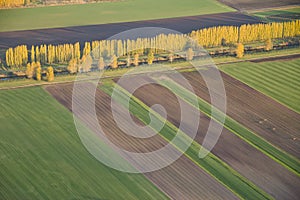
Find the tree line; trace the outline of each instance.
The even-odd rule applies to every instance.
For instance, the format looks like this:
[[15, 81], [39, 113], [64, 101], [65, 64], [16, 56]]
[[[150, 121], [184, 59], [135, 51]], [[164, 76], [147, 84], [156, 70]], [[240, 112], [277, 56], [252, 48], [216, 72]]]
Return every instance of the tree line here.
[[79, 62], [79, 60], [85, 60], [87, 56], [91, 54], [92, 58], [97, 60], [101, 57], [106, 59], [115, 56], [123, 56], [127, 51], [131, 55], [139, 54], [141, 55], [148, 53], [148, 49], [153, 48], [155, 53], [158, 53], [159, 49], [167, 49], [177, 51], [183, 50], [186, 45], [186, 35], [170, 34], [168, 35], [159, 35], [153, 38], [139, 38], [136, 40], [103, 40], [99, 41], [85, 42], [83, 49], [81, 50], [79, 42], [72, 44], [50, 45], [31, 46], [30, 52], [25, 45], [21, 45], [14, 48], [9, 48], [6, 52], [6, 65], [15, 70], [20, 70], [29, 62], [38, 62], [43, 65], [48, 64], [68, 64], [72, 60]]
[[[127, 66], [132, 64], [136, 66], [139, 62], [139, 56], [146, 55], [151, 59], [153, 54], [157, 54], [164, 49], [171, 50], [175, 52], [184, 51], [191, 47], [193, 40], [187, 40], [187, 35], [171, 34], [168, 35], [162, 34], [152, 38], [139, 38], [135, 40], [105, 40], [85, 42], [82, 49], [78, 41], [76, 44], [45, 45], [33, 46], [28, 50], [26, 45], [21, 45], [14, 48], [9, 48], [6, 52], [6, 65], [15, 70], [22, 70], [29, 63], [39, 63], [43, 66], [46, 64], [50, 65], [55, 64], [68, 64], [68, 72], [75, 72], [80, 69], [76, 66], [82, 63], [88, 59], [98, 60], [98, 68], [101, 69], [105, 66], [104, 60], [109, 58], [113, 59], [122, 56], [127, 56]], [[236, 44], [238, 48], [238, 52], [243, 52], [240, 44], [256, 41], [268, 41], [266, 50], [272, 49], [271, 39], [278, 38], [300, 36], [300, 20], [295, 21], [265, 24], [243, 25], [239, 27], [233, 26], [225, 26], [213, 27], [194, 31], [188, 35], [195, 40], [201, 45], [205, 47], [211, 47], [223, 45], [230, 43]], [[169, 60], [173, 59], [172, 55], [169, 55]], [[82, 72], [88, 69], [82, 68]], [[149, 49], [151, 49], [151, 53], [149, 56]], [[241, 57], [239, 53], [236, 57]], [[130, 53], [125, 55], [126, 51]], [[118, 67], [113, 65], [112, 68]]]
[[24, 6], [30, 3], [32, 1], [30, 0], [0, 0], [0, 8], [10, 8], [15, 7]]
[[200, 45], [204, 47], [212, 47], [229, 44], [242, 43], [248, 43], [258, 41], [264, 41], [270, 39], [275, 39], [282, 38], [300, 36], [300, 20], [294, 20], [296, 21], [282, 22], [276, 22], [265, 24], [246, 24], [239, 27], [235, 26], [222, 26], [207, 28], [195, 31], [193, 31], [190, 35], [193, 39], [197, 40]]

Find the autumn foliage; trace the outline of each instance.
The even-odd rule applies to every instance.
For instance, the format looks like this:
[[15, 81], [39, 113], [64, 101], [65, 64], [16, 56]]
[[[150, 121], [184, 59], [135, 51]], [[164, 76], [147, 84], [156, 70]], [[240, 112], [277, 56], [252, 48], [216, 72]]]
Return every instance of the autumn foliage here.
[[[90, 71], [93, 64], [92, 62], [82, 68], [81, 64], [92, 59], [98, 61], [94, 65], [100, 70], [105, 68], [104, 60], [112, 60], [111, 67], [118, 68], [118, 62], [116, 58], [121, 56], [125, 57], [127, 66], [133, 65], [138, 66], [140, 62], [139, 58], [148, 55], [147, 61], [151, 65], [154, 59], [154, 54], [159, 54], [162, 49], [182, 52], [186, 50], [187, 40], [187, 35], [170, 34], [168, 35], [162, 34], [152, 38], [139, 38], [135, 40], [102, 40], [89, 42], [85, 42], [81, 50], [79, 42], [73, 44], [47, 45], [31, 46], [29, 52], [26, 45], [21, 45], [13, 48], [9, 48], [6, 52], [6, 65], [14, 70], [26, 70], [27, 77], [32, 77], [36, 70], [29, 67], [28, 62], [34, 63], [38, 62], [42, 65], [48, 65], [59, 64], [68, 65], [67, 70], [71, 73], [75, 73], [80, 70], [86, 72]], [[188, 35], [195, 40], [203, 47], [212, 47], [238, 44], [236, 51], [237, 57], [241, 57], [244, 53], [240, 45], [258, 41], [265, 42], [265, 50], [270, 50], [273, 48], [272, 39], [300, 36], [300, 20], [287, 22], [277, 22], [265, 24], [251, 24], [243, 25], [239, 27], [235, 26], [223, 26], [207, 28], [195, 31]], [[189, 49], [186, 56], [189, 61], [193, 58], [193, 52]], [[174, 57], [172, 54], [169, 58], [171, 63]], [[149, 48], [152, 51], [149, 53]]]

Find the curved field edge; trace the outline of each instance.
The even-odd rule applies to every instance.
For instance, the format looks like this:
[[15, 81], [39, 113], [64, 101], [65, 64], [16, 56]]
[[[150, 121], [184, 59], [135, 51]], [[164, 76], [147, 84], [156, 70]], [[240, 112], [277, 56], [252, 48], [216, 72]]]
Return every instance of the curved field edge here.
[[[258, 63], [253, 63], [249, 62], [223, 65], [218, 68], [225, 73], [235, 78], [244, 83], [250, 87], [262, 93], [278, 102], [283, 105], [296, 112], [300, 114], [300, 66], [300, 59], [295, 59], [297, 60], [285, 61], [266, 62]], [[276, 72], [276, 76], [274, 76], [274, 71]]]
[[128, 0], [124, 1], [110, 2], [76, 5], [54, 6], [47, 7], [14, 9], [0, 10], [0, 18], [6, 18], [0, 21], [0, 32], [22, 30], [62, 27], [100, 24], [146, 20], [178, 17], [198, 15], [219, 13], [236, 11], [234, 9], [229, 7], [214, 0], [203, 0], [199, 1], [189, 0], [154, 0], [150, 1], [146, 0]]
[[[87, 198], [120, 199], [124, 198], [131, 199], [141, 199], [145, 198], [152, 199], [168, 199], [160, 190], [141, 174], [130, 175], [130, 174], [119, 172], [106, 166], [99, 162], [90, 154], [87, 151], [79, 139], [75, 128], [72, 114], [41, 87], [33, 87], [31, 88], [0, 91], [0, 107], [1, 111], [0, 122], [1, 126], [0, 143], [0, 199], [78, 199]], [[85, 132], [89, 133], [89, 129]]]
[[[212, 107], [209, 103], [197, 96], [198, 100], [198, 108], [189, 100], [191, 96], [193, 97], [196, 95], [179, 85], [173, 81], [168, 80], [164, 79], [165, 80], [156, 80], [161, 84], [168, 88], [176, 94], [185, 101], [202, 112], [209, 117], [215, 120], [219, 123], [222, 118], [226, 116], [224, 126], [226, 128], [251, 145], [271, 158], [275, 161], [282, 165], [290, 171], [294, 173], [298, 176], [300, 176], [300, 161], [296, 158], [281, 149], [276, 147], [264, 139], [248, 129], [230, 117], [226, 115], [217, 109]], [[211, 109], [213, 108], [215, 112], [214, 116], [211, 115]]]
[[[204, 159], [200, 159], [198, 155], [201, 145], [194, 141], [193, 140], [191, 146], [185, 152], [180, 148], [180, 144], [176, 144], [172, 143], [175, 148], [182, 152], [187, 157], [222, 184], [236, 195], [242, 199], [272, 199], [272, 197], [247, 179], [234, 170], [228, 165], [222, 161], [217, 157], [211, 153], [206, 157]], [[125, 89], [118, 85], [111, 82], [107, 82], [102, 84], [99, 88], [111, 96], [114, 89], [114, 100], [128, 109], [130, 112], [144, 123], [147, 124], [150, 122], [149, 113], [154, 117], [161, 121], [164, 121], [160, 115], [151, 109], [141, 101], [135, 97], [130, 95]], [[192, 140], [186, 134], [178, 129], [178, 128], [168, 121], [166, 121], [165, 126], [159, 131], [159, 135], [170, 143], [176, 133], [182, 138], [181, 142], [185, 143], [187, 139], [188, 140]], [[125, 97], [130, 97], [130, 103], [129, 108], [126, 104]]]

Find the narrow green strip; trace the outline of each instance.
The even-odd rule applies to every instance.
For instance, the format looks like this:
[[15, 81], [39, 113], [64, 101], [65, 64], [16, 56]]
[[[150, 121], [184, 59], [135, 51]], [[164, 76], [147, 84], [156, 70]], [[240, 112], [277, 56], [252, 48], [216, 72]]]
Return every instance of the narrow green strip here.
[[[211, 110], [212, 106], [201, 98], [197, 96], [198, 100], [198, 105], [197, 109], [201, 111], [206, 115], [220, 123], [220, 119], [226, 117], [225, 120], [224, 126], [229, 130], [251, 145], [271, 158], [285, 167], [292, 172], [299, 176], [300, 176], [300, 164], [299, 160], [286, 152], [276, 147], [264, 139], [248, 129], [230, 117], [220, 111], [216, 108], [213, 109], [218, 113], [214, 116], [211, 116]], [[194, 98], [196, 95], [181, 86], [175, 82], [171, 80], [167, 80], [156, 80], [161, 84], [168, 88], [180, 97], [185, 101], [191, 105], [195, 107], [191, 101], [190, 103], [190, 99]]]
[[[214, 155], [210, 153], [204, 159], [200, 159], [198, 155], [201, 145], [194, 141], [192, 141], [192, 145], [184, 152], [181, 148], [180, 142], [176, 142], [176, 144], [171, 142], [176, 134], [185, 139], [192, 139], [183, 132], [178, 129], [178, 128], [168, 121], [167, 120], [164, 126], [159, 132], [159, 135], [167, 141], [174, 145], [174, 146], [192, 161], [213, 177], [235, 194], [242, 199], [273, 199], [271, 196], [258, 187], [233, 169]], [[154, 117], [155, 117], [159, 120], [163, 120], [161, 116], [146, 105], [138, 99], [130, 94], [124, 89], [116, 85], [115, 90], [116, 97], [117, 98], [113, 99], [128, 109], [134, 115], [141, 120], [144, 124], [149, 124], [150, 120], [149, 113]], [[112, 96], [113, 89], [112, 82], [108, 84], [104, 84], [100, 87], [103, 91]], [[129, 108], [126, 104], [125, 97], [131, 96]], [[181, 142], [185, 142], [183, 139]]]

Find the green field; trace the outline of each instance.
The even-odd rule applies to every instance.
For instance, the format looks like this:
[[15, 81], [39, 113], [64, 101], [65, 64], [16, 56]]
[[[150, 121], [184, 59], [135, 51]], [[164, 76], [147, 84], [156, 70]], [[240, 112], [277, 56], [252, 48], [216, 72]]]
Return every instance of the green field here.
[[299, 113], [300, 113], [300, 73], [300, 59], [294, 59], [296, 60], [255, 63], [248, 62], [225, 65], [223, 65], [219, 68], [226, 73], [236, 78], [245, 83], [251, 87], [267, 95], [292, 109]]
[[107, 167], [96, 160], [89, 154], [80, 141], [75, 128], [72, 115], [66, 108], [61, 105], [40, 87], [14, 90], [0, 91], [0, 108], [1, 112], [0, 119], [1, 128], [0, 141], [0, 199], [166, 199], [166, 197], [150, 182], [143, 175], [122, 173]]
[[208, 14], [234, 11], [233, 9], [222, 4], [214, 0], [202, 0], [200, 1], [190, 0], [127, 0], [122, 1], [100, 3], [94, 4], [72, 5], [31, 8], [24, 8], [0, 10], [0, 32], [6, 31], [23, 30], [60, 27], [99, 24], [134, 21], [150, 19], [155, 19], [195, 15]]
[[264, 20], [265, 21], [271, 22], [274, 21], [283, 21], [291, 19], [300, 19], [300, 7], [294, 7], [296, 8], [282, 9], [277, 9], [266, 11], [253, 13], [253, 15], [258, 17]]

